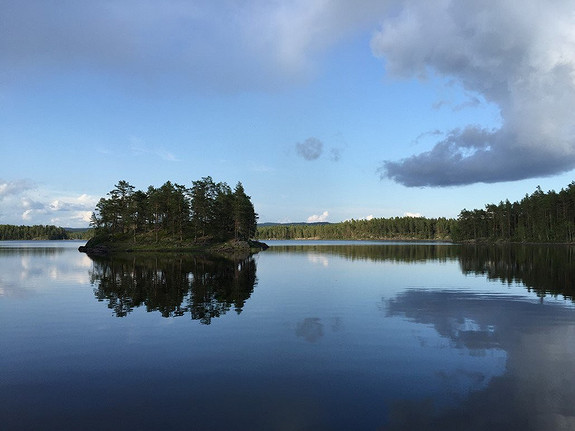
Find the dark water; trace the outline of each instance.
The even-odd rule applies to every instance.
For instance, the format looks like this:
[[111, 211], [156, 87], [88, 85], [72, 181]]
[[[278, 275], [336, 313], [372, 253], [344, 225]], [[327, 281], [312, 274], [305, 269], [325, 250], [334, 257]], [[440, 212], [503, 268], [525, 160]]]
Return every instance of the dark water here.
[[575, 430], [575, 249], [566, 246], [462, 247], [452, 245], [326, 242], [274, 242], [269, 250], [241, 261], [192, 256], [133, 255], [124, 259], [91, 259], [77, 251], [78, 242], [0, 242], [0, 429], [59, 430], [63, 429], [276, 430]]

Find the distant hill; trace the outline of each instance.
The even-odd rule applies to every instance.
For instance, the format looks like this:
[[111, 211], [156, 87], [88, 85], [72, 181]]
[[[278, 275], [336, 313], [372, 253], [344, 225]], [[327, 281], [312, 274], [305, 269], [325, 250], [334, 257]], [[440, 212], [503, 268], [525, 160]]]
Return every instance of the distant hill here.
[[332, 223], [328, 222], [314, 222], [310, 223], [306, 222], [293, 222], [283, 223], [269, 222], [265, 222], [263, 223], [258, 223], [257, 225], [258, 229], [259, 227], [282, 226], [289, 226], [310, 225], [328, 225]]

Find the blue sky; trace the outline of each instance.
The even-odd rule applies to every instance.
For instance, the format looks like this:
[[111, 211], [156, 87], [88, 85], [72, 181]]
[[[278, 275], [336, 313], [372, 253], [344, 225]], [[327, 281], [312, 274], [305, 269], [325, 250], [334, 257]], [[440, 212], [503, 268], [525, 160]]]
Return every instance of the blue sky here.
[[86, 226], [96, 203], [122, 179], [140, 189], [170, 181], [186, 185], [205, 176], [234, 185], [241, 180], [263, 222], [332, 221], [417, 214], [429, 217], [456, 217], [462, 208], [479, 208], [504, 199], [519, 200], [539, 185], [545, 190], [562, 188], [574, 180], [575, 154], [575, 4], [569, 0], [510, 0], [358, 1], [328, 0], [244, 1], [125, 0], [85, 2], [71, 1], [0, 0], [0, 155], [0, 224], [53, 224], [76, 227]]

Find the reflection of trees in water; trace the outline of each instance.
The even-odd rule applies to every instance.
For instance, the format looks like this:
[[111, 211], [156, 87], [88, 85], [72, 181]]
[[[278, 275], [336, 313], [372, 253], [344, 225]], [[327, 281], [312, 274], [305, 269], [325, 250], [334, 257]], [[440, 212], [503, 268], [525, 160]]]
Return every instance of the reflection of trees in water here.
[[387, 261], [396, 262], [420, 262], [430, 260], [439, 261], [456, 260], [458, 255], [458, 247], [453, 245], [443, 243], [417, 244], [387, 244], [383, 242], [379, 244], [366, 244], [358, 243], [346, 245], [328, 245], [322, 244], [273, 246], [266, 250], [267, 254], [278, 253], [298, 253], [302, 254], [317, 253], [321, 253], [339, 256], [351, 260]]
[[431, 261], [442, 262], [458, 260], [463, 274], [472, 273], [485, 276], [491, 280], [500, 280], [506, 283], [520, 282], [543, 298], [547, 293], [555, 296], [560, 295], [575, 301], [575, 247], [562, 245], [493, 245], [471, 246], [442, 244], [438, 243], [432, 244], [387, 244], [383, 242], [379, 244], [324, 245], [324, 244], [272, 246], [265, 253], [283, 253], [316, 254], [334, 255], [351, 260], [360, 260], [408, 263]]
[[[491, 356], [499, 350], [506, 353], [505, 373], [490, 379], [481, 375], [470, 387], [476, 389], [450, 407], [442, 407], [435, 398], [396, 401], [390, 405], [390, 419], [385, 429], [392, 430], [424, 429], [429, 430], [498, 430], [519, 429], [532, 430], [555, 429], [575, 429], [575, 375], [571, 372], [575, 355], [572, 348], [575, 335], [574, 310], [555, 303], [537, 303], [499, 294], [492, 296], [454, 290], [410, 289], [385, 302], [383, 306], [389, 316], [401, 316], [417, 324], [430, 325], [455, 348], [468, 350], [469, 354]], [[575, 300], [575, 249], [569, 246], [551, 245], [499, 245], [495, 246], [457, 246], [460, 266], [463, 274], [475, 274], [507, 283], [521, 283], [541, 297], [549, 294]], [[454, 373], [450, 378], [461, 378]]]
[[506, 283], [521, 282], [530, 290], [535, 291], [539, 297], [543, 297], [548, 294], [555, 296], [562, 295], [566, 298], [575, 300], [575, 248], [571, 246], [553, 245], [502, 245], [500, 246], [475, 246], [461, 247], [459, 259], [463, 274], [472, 273], [487, 276], [488, 279], [499, 280]]
[[62, 247], [58, 248], [59, 247], [0, 247], [0, 257], [11, 257], [16, 255], [21, 256], [33, 256], [37, 257], [48, 256], [52, 256], [62, 254], [66, 249]]
[[204, 256], [185, 257], [181, 256], [133, 255], [126, 257], [94, 258], [94, 266], [91, 275], [91, 282], [96, 285], [95, 296], [100, 301], [106, 301], [117, 317], [124, 317], [136, 307], [145, 306], [147, 311], [159, 311], [165, 317], [182, 316], [190, 312], [191, 318], [205, 324], [209, 324], [212, 318], [221, 316], [233, 307], [239, 315], [245, 302], [250, 296], [256, 283], [256, 263], [252, 257], [240, 261]]

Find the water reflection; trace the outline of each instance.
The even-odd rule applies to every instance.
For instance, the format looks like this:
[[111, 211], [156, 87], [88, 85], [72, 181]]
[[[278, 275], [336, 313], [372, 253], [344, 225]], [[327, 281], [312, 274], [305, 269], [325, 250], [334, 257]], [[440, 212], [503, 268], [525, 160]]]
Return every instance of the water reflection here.
[[[498, 330], [501, 322], [509, 316], [506, 312], [502, 317], [500, 311], [512, 303], [515, 308], [519, 304], [511, 297], [506, 299], [499, 295], [496, 302], [487, 297], [477, 294], [454, 291], [411, 289], [400, 294], [396, 297], [388, 300], [385, 307], [388, 317], [401, 315], [414, 322], [427, 325], [432, 325], [438, 334], [450, 340], [453, 348], [464, 348], [476, 355], [485, 355], [485, 351], [489, 349], [496, 349], [501, 347], [500, 334]], [[527, 303], [523, 305], [529, 307], [533, 304]]]
[[212, 319], [221, 316], [232, 308], [239, 314], [242, 310], [246, 300], [250, 297], [256, 283], [256, 264], [252, 256], [242, 260], [235, 260], [203, 255], [186, 256], [158, 255], [141, 255], [136, 254], [125, 257], [103, 258], [93, 258], [94, 265], [90, 275], [92, 284], [97, 286], [94, 291], [97, 301], [106, 301], [117, 317], [126, 316], [136, 308], [144, 305], [148, 312], [159, 311], [163, 317], [174, 317], [189, 314], [193, 320], [198, 320], [203, 324], [210, 324]]
[[[507, 357], [505, 374], [491, 379], [486, 387], [472, 393], [454, 408], [437, 409], [438, 400], [420, 399], [395, 401], [390, 410], [391, 424], [385, 429], [394, 430], [423, 429], [436, 430], [483, 429], [575, 429], [575, 375], [571, 372], [575, 358], [573, 343], [575, 339], [575, 324], [572, 310], [556, 304], [542, 304], [499, 295], [492, 296], [454, 291], [442, 291], [415, 289], [405, 292], [386, 302], [388, 316], [402, 316], [415, 323], [432, 326], [442, 336], [450, 340], [452, 347], [465, 350], [473, 355], [488, 355], [490, 351], [501, 349], [506, 352]], [[483, 383], [484, 376], [478, 375], [478, 382]]]
[[305, 244], [283, 245], [275, 245], [266, 250], [265, 253], [272, 254], [295, 253], [308, 255], [311, 260], [327, 266], [327, 255], [333, 255], [353, 260], [404, 262], [421, 262], [429, 260], [440, 261], [456, 260], [458, 256], [458, 247], [450, 244], [438, 243], [401, 244], [375, 243], [348, 242], [347, 244], [315, 244], [311, 241]]
[[9, 257], [16, 256], [14, 255], [25, 256], [44, 257], [51, 256], [60, 255], [66, 251], [66, 249], [62, 247], [60, 248], [55, 247], [51, 248], [47, 247], [25, 247], [13, 246], [9, 247], [4, 244], [0, 248], [0, 258]]
[[68, 253], [78, 247], [77, 242], [43, 241], [0, 241], [0, 297], [7, 298], [31, 298], [37, 295], [39, 291], [49, 289], [52, 283], [57, 280], [60, 284], [75, 285], [87, 284], [86, 275], [86, 269], [91, 266], [90, 260], [85, 256], [77, 256], [73, 259], [69, 259]]
[[439, 243], [435, 244], [389, 244], [383, 243], [363, 245], [357, 242], [333, 245], [321, 244], [317, 246], [310, 242], [304, 245], [277, 245], [269, 248], [266, 253], [274, 254], [291, 253], [306, 254], [310, 261], [326, 266], [329, 264], [329, 255], [341, 257], [351, 261], [362, 260], [377, 262], [411, 263], [459, 261], [461, 271], [465, 274], [485, 275], [489, 280], [499, 280], [506, 283], [523, 283], [529, 291], [534, 291], [542, 298], [548, 295], [557, 296], [561, 295], [569, 300], [575, 300], [575, 247], [566, 245], [537, 245], [533, 244], [517, 245], [492, 245], [474, 246]]
[[[0, 258], [0, 292], [30, 292], [26, 297], [0, 296], [0, 338], [2, 342], [0, 392], [0, 421], [5, 429], [61, 429], [63, 423], [73, 429], [105, 429], [112, 421], [127, 429], [190, 429], [190, 422], [181, 420], [182, 411], [194, 420], [194, 429], [443, 430], [575, 429], [575, 307], [572, 303], [573, 255], [570, 247], [521, 246], [509, 249], [436, 245], [361, 245], [288, 247], [283, 251], [272, 248], [257, 256], [260, 288], [255, 296], [256, 265], [253, 259], [234, 261], [198, 256], [189, 257], [146, 254], [94, 261], [74, 250], [35, 257], [15, 251]], [[205, 322], [232, 310], [243, 314], [231, 324], [203, 326], [189, 320]], [[564, 295], [570, 300], [540, 300], [522, 285], [541, 296]], [[186, 316], [173, 322], [159, 316]], [[111, 313], [117, 316], [139, 314], [125, 319], [110, 318]]]
[[575, 300], [575, 247], [560, 245], [501, 245], [495, 246], [460, 247], [459, 258], [461, 269], [464, 274], [472, 273], [486, 276], [491, 280], [500, 280], [506, 283], [521, 282], [530, 290], [534, 291], [542, 298], [548, 295], [556, 296], [560, 295], [571, 300]]
[[307, 341], [313, 343], [318, 341], [323, 335], [323, 325], [320, 318], [305, 318], [302, 322], [298, 323], [296, 330], [296, 335], [303, 338]]

